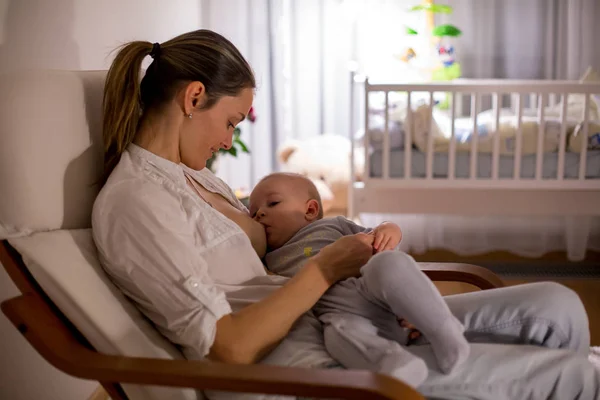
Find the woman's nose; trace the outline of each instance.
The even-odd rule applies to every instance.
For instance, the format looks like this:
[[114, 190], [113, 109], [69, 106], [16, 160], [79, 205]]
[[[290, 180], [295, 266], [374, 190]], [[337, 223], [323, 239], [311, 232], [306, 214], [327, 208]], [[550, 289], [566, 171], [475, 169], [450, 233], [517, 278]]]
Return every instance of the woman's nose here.
[[231, 136], [229, 136], [227, 141], [221, 143], [221, 147], [225, 149], [225, 150], [229, 150], [232, 146], [233, 138], [232, 134]]

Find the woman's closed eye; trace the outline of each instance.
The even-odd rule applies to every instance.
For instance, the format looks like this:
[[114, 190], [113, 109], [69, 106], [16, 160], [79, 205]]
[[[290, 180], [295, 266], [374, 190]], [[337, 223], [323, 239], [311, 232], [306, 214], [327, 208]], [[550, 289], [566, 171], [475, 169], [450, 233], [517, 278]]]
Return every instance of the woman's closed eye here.
[[268, 207], [273, 207], [280, 203], [279, 201], [272, 201], [268, 203]]
[[228, 121], [228, 129], [231, 128], [235, 128], [235, 125], [230, 121]]

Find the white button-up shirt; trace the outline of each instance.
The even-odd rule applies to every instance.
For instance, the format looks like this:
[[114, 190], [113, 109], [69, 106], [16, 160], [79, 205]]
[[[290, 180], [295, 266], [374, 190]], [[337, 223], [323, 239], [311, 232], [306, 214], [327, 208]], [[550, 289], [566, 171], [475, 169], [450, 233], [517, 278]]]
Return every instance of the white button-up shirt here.
[[[132, 144], [122, 155], [119, 163], [96, 199], [92, 217], [93, 233], [102, 265], [118, 287], [124, 292], [170, 341], [181, 347], [185, 356], [190, 359], [201, 359], [208, 353], [214, 341], [217, 321], [223, 316], [262, 299], [283, 285], [287, 278], [267, 274], [248, 237], [240, 227], [206, 203], [187, 184], [184, 173], [188, 174], [206, 189], [224, 196], [234, 207], [247, 212], [226, 184], [206, 169], [199, 171], [192, 170], [183, 165], [170, 162]], [[317, 367], [333, 362], [323, 348], [321, 324], [309, 313], [302, 317], [287, 337], [263, 362], [273, 364]]]

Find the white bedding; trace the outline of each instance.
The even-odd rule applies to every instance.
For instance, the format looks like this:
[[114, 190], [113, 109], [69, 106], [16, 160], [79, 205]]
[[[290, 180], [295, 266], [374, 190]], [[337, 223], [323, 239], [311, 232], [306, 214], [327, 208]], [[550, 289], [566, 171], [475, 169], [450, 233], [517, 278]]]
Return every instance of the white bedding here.
[[[423, 105], [416, 108], [408, 119], [404, 119], [404, 113], [399, 110], [391, 113], [389, 121], [390, 149], [403, 149], [405, 141], [405, 126], [411, 127], [411, 136], [412, 144], [422, 152], [426, 153], [429, 127], [429, 106]], [[499, 145], [499, 153], [503, 155], [514, 154], [518, 129], [518, 118], [511, 110], [501, 109], [498, 132], [500, 136]], [[432, 131], [434, 135], [433, 150], [438, 153], [445, 153], [449, 152], [452, 124], [450, 114], [433, 109]], [[479, 114], [477, 122], [478, 153], [492, 153], [495, 133], [495, 114], [490, 109]], [[535, 154], [537, 150], [537, 142], [540, 129], [539, 119], [535, 114], [535, 110], [525, 110], [522, 117], [522, 155]], [[455, 118], [456, 152], [470, 152], [474, 129], [472, 117]], [[551, 114], [545, 117], [543, 152], [558, 152], [561, 128], [560, 119]], [[370, 116], [369, 138], [371, 149], [380, 151], [383, 147], [384, 125], [384, 117], [379, 113], [375, 113]], [[580, 119], [573, 118], [567, 119], [566, 132], [568, 144], [580, 126]], [[589, 138], [600, 132], [600, 122], [590, 122]], [[577, 147], [576, 152], [580, 151], [580, 146], [577, 142], [573, 147]], [[362, 130], [357, 139], [362, 143]]]
[[[504, 155], [514, 154], [518, 129], [518, 117], [509, 110], [503, 109], [500, 114], [498, 130], [495, 129], [495, 114], [490, 111], [485, 111], [479, 114], [477, 120], [477, 148], [479, 153], [492, 153], [495, 135], [499, 135], [499, 154]], [[432, 131], [434, 135], [433, 150], [438, 153], [447, 153], [450, 147], [452, 124], [451, 117], [445, 113], [434, 110], [432, 125]], [[413, 129], [413, 141], [415, 146], [423, 152], [427, 151], [429, 115], [429, 106], [419, 106], [407, 121]], [[533, 154], [537, 153], [537, 142], [540, 129], [539, 118], [528, 115], [523, 115], [521, 129], [521, 149], [523, 155]], [[471, 117], [455, 119], [456, 152], [470, 152], [474, 133], [474, 123]], [[555, 119], [546, 119], [544, 129], [543, 153], [558, 151], [560, 137], [561, 123]], [[571, 133], [577, 123], [570, 123], [567, 127], [567, 133]]]

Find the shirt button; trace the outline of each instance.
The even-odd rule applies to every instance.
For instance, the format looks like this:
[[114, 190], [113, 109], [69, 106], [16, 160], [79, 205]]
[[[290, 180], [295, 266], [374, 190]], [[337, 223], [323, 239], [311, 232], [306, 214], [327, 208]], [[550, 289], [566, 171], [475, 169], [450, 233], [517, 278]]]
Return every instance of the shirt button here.
[[192, 285], [192, 287], [197, 287], [200, 285], [196, 282], [193, 282]]

